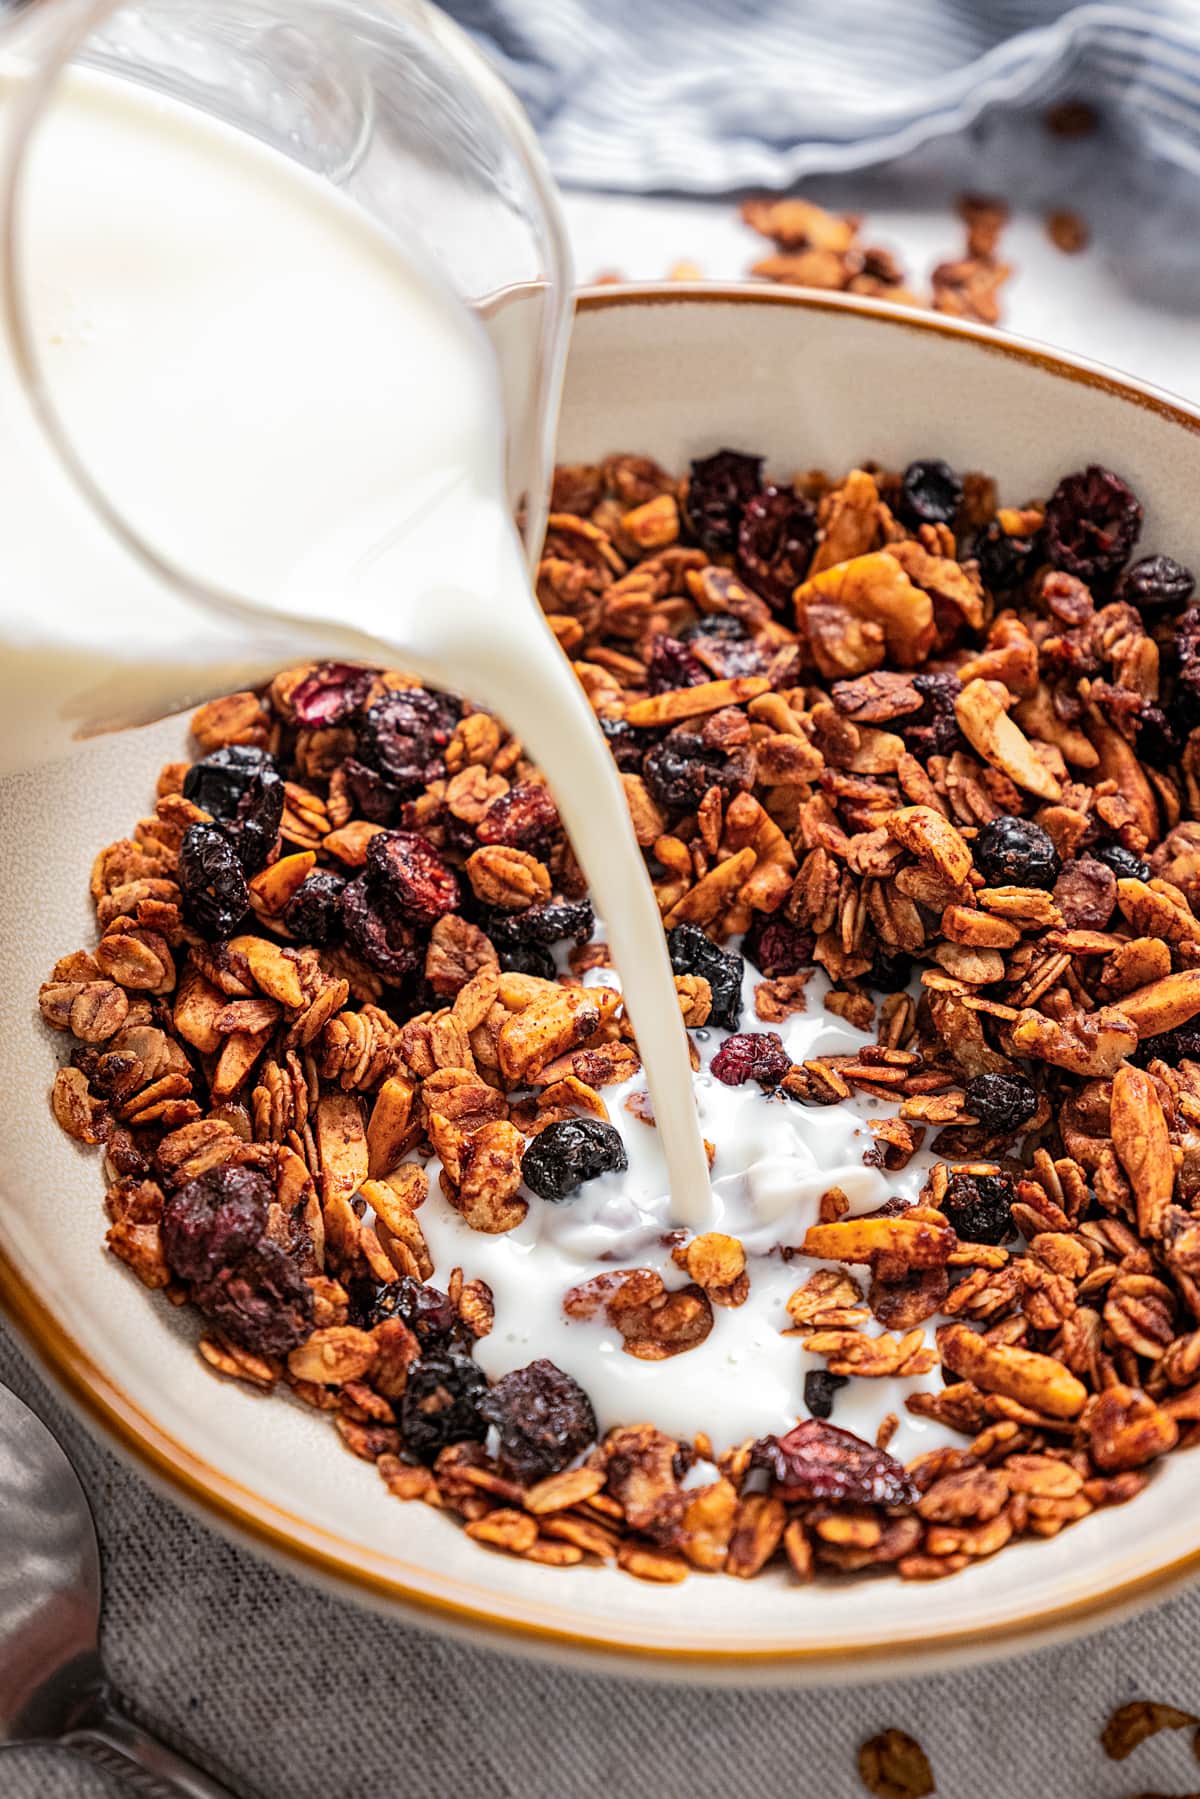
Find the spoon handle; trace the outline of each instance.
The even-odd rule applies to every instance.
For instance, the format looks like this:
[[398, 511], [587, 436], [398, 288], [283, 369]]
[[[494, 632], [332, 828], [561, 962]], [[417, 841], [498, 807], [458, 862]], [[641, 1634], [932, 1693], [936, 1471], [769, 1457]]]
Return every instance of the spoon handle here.
[[237, 1799], [231, 1790], [146, 1731], [105, 1698], [100, 1698], [84, 1720], [62, 1736], [61, 1743], [114, 1775], [119, 1776], [146, 1799]]

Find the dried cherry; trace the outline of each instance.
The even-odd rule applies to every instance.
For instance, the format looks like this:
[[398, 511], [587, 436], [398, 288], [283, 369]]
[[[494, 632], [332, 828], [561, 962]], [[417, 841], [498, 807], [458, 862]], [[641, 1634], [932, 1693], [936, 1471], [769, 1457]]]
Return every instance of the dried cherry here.
[[682, 922], [672, 929], [667, 940], [672, 968], [675, 973], [701, 976], [709, 982], [712, 996], [711, 1023], [731, 1030], [735, 1030], [741, 1015], [744, 962], [741, 955], [720, 949], [698, 925]]
[[191, 766], [183, 782], [183, 796], [222, 822], [246, 873], [253, 875], [266, 865], [277, 838], [284, 807], [284, 786], [273, 757], [254, 746], [230, 745], [219, 748]]
[[750, 1032], [729, 1036], [713, 1057], [710, 1066], [711, 1074], [725, 1085], [736, 1086], [754, 1080], [765, 1089], [777, 1086], [793, 1065], [779, 1035], [773, 1032]]
[[740, 522], [744, 505], [762, 487], [761, 472], [764, 458], [723, 448], [711, 456], [692, 460], [686, 500], [687, 519], [697, 543], [711, 553], [732, 552], [736, 547]]
[[170, 1194], [163, 1208], [161, 1227], [164, 1258], [172, 1272], [186, 1281], [209, 1280], [224, 1266], [234, 1264], [257, 1243], [265, 1228], [273, 1190], [261, 1169], [227, 1163], [209, 1169]]
[[462, 715], [462, 705], [452, 696], [415, 687], [391, 692], [369, 708], [361, 725], [359, 740], [359, 758], [377, 769], [400, 787], [420, 787], [446, 775], [444, 752]]
[[208, 941], [218, 941], [233, 936], [249, 910], [249, 891], [244, 871], [233, 842], [220, 826], [198, 823], [189, 826], [183, 835], [179, 852], [177, 873], [185, 919]]
[[597, 1438], [597, 1422], [588, 1395], [573, 1378], [544, 1357], [507, 1374], [494, 1383], [480, 1402], [479, 1411], [499, 1431], [499, 1461], [503, 1471], [519, 1481], [531, 1484], [563, 1469]]
[[653, 638], [646, 662], [649, 691], [654, 695], [703, 684], [711, 678], [710, 673], [681, 640], [661, 632]]
[[260, 1356], [283, 1356], [307, 1339], [313, 1327], [314, 1304], [312, 1292], [287, 1253], [265, 1236], [232, 1266], [220, 1269], [211, 1279], [192, 1285], [190, 1297], [205, 1316], [230, 1339]]
[[404, 920], [420, 925], [432, 925], [438, 918], [458, 909], [461, 897], [458, 879], [432, 843], [419, 833], [410, 831], [382, 831], [371, 837], [367, 846], [366, 877], [375, 902], [384, 895]]
[[1149, 864], [1133, 852], [1118, 844], [1113, 844], [1094, 850], [1095, 857], [1111, 869], [1118, 879], [1137, 879], [1148, 882], [1151, 875], [1151, 869]]
[[574, 1193], [582, 1184], [608, 1172], [625, 1170], [628, 1166], [628, 1157], [622, 1137], [612, 1124], [596, 1118], [565, 1119], [547, 1125], [526, 1146], [522, 1159], [522, 1179], [531, 1190], [544, 1200], [558, 1202]]
[[589, 940], [595, 927], [595, 915], [591, 900], [577, 901], [543, 901], [514, 913], [486, 913], [482, 926], [498, 949], [525, 944], [549, 945], [568, 940], [581, 944]]
[[321, 728], [339, 724], [361, 708], [375, 680], [374, 670], [336, 662], [326, 662], [314, 669], [290, 694], [290, 707], [297, 723], [304, 727]]
[[516, 943], [508, 946], [497, 946], [500, 967], [503, 971], [527, 974], [545, 980], [557, 980], [557, 967], [552, 951], [539, 944]]
[[792, 975], [812, 965], [815, 938], [779, 916], [756, 913], [742, 944], [744, 957], [768, 979]]
[[548, 844], [562, 828], [557, 807], [548, 788], [538, 783], [527, 782], [517, 784], [491, 802], [475, 830], [479, 842], [488, 845], [497, 844], [532, 852]]
[[1143, 511], [1133, 492], [1119, 476], [1099, 465], [1093, 464], [1064, 478], [1057, 486], [1046, 507], [1043, 530], [1044, 553], [1051, 564], [1089, 582], [1114, 575], [1125, 562], [1139, 534]]
[[630, 725], [624, 719], [602, 717], [598, 721], [616, 765], [621, 772], [640, 774], [650, 738], [647, 733]]
[[1126, 570], [1119, 583], [1118, 598], [1131, 604], [1143, 614], [1158, 615], [1183, 609], [1191, 598], [1195, 587], [1195, 577], [1191, 570], [1168, 555], [1155, 555], [1140, 559]]
[[403, 789], [388, 780], [377, 770], [353, 757], [347, 757], [341, 767], [348, 794], [353, 802], [355, 815], [373, 823], [388, 825], [396, 821], [403, 797]]
[[283, 926], [293, 937], [303, 943], [323, 947], [339, 939], [342, 934], [342, 897], [346, 883], [345, 879], [331, 871], [318, 869], [309, 875], [288, 903], [283, 913]]
[[483, 1442], [487, 1434], [487, 1423], [479, 1408], [488, 1386], [482, 1371], [465, 1355], [437, 1350], [424, 1354], [409, 1367], [400, 1410], [400, 1427], [407, 1449], [423, 1461], [432, 1462], [447, 1445], [465, 1441]]
[[390, 1318], [399, 1317], [414, 1333], [424, 1353], [430, 1350], [460, 1350], [466, 1342], [458, 1314], [448, 1294], [430, 1283], [423, 1283], [410, 1276], [400, 1276], [396, 1280], [374, 1289], [361, 1309], [364, 1329]]
[[346, 884], [341, 897], [341, 920], [347, 943], [369, 965], [393, 984], [399, 984], [423, 962], [424, 952], [411, 925], [382, 908], [369, 883], [368, 877], [364, 875]]
[[857, 1436], [817, 1418], [804, 1419], [783, 1437], [769, 1436], [759, 1440], [753, 1450], [754, 1465], [769, 1469], [785, 1502], [812, 1500], [891, 1506], [914, 1505], [919, 1494], [909, 1474], [894, 1457]]
[[791, 615], [793, 590], [804, 580], [815, 548], [818, 530], [816, 510], [808, 500], [790, 490], [768, 485], [746, 501], [741, 515], [737, 544], [737, 570], [743, 580], [771, 606], [776, 615]]
[[914, 716], [905, 717], [897, 726], [910, 752], [926, 762], [931, 755], [949, 756], [964, 745], [958, 725], [955, 704], [963, 686], [957, 675], [950, 672], [937, 673], [918, 673], [911, 677], [912, 685], [922, 697], [922, 710]]
[[677, 812], [695, 810], [709, 788], [717, 787], [728, 797], [751, 788], [754, 777], [754, 755], [744, 746], [739, 746], [731, 753], [704, 742], [694, 729], [682, 725], [673, 730], [647, 753], [643, 765], [644, 779], [653, 797], [666, 809]]

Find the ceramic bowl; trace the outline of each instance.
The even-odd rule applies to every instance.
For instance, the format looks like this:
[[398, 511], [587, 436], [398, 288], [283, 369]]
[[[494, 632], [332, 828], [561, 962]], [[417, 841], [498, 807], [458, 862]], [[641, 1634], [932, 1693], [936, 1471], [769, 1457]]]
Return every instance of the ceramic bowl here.
[[[37, 986], [58, 955], [93, 938], [86, 880], [92, 854], [150, 806], [158, 765], [185, 752], [182, 720], [100, 743], [69, 762], [12, 781], [2, 790], [0, 880], [8, 951], [0, 998], [3, 1188], [0, 1194], [0, 1296], [19, 1329], [74, 1403], [155, 1481], [217, 1525], [314, 1579], [423, 1623], [515, 1647], [689, 1679], [842, 1681], [1022, 1649], [1112, 1617], [1183, 1580], [1200, 1565], [1200, 1523], [1193, 1458], [1168, 1459], [1133, 1506], [1098, 1513], [1054, 1540], [1024, 1542], [948, 1581], [924, 1585], [889, 1579], [795, 1586], [782, 1573], [747, 1582], [697, 1575], [671, 1588], [644, 1585], [608, 1567], [541, 1568], [473, 1545], [449, 1516], [391, 1499], [370, 1467], [348, 1457], [326, 1420], [298, 1405], [215, 1380], [194, 1354], [195, 1320], [152, 1299], [102, 1247], [101, 1181], [95, 1153], [80, 1150], [53, 1125], [46, 1095], [62, 1042], [42, 1027], [33, 1002]], [[1147, 509], [1142, 544], [1200, 566], [1200, 420], [1195, 412], [1128, 379], [988, 331], [876, 303], [773, 289], [601, 289], [581, 300], [563, 407], [560, 454], [570, 462], [621, 449], [652, 453], [673, 469], [722, 444], [764, 452], [779, 472], [818, 465], [837, 472], [870, 457], [894, 468], [922, 454], [993, 472], [1007, 501], [1046, 493], [1061, 474], [1094, 459], [1115, 465], [1132, 483]]]

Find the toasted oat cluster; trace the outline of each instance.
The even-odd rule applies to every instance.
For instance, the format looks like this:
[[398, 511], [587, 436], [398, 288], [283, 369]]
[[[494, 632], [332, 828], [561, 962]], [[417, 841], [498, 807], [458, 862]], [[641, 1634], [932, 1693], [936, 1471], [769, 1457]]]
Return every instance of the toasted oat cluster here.
[[[855, 1217], [833, 1189], [803, 1241], [776, 1246], [797, 1271], [786, 1327], [826, 1364], [804, 1380], [806, 1415], [784, 1434], [732, 1444], [682, 1441], [634, 1420], [599, 1440], [588, 1395], [545, 1359], [489, 1383], [472, 1350], [494, 1325], [493, 1295], [466, 1267], [437, 1289], [420, 1218], [431, 1178], [474, 1231], [500, 1233], [625, 1162], [604, 1093], [638, 1072], [618, 989], [581, 980], [606, 964], [579, 873], [543, 778], [495, 718], [395, 673], [311, 664], [202, 707], [192, 722], [198, 759], [163, 769], [153, 814], [97, 856], [91, 879], [100, 941], [61, 959], [39, 994], [44, 1019], [74, 1040], [51, 1097], [62, 1128], [106, 1153], [110, 1247], [145, 1284], [202, 1316], [200, 1352], [216, 1371], [327, 1409], [344, 1440], [400, 1496], [457, 1511], [480, 1542], [544, 1563], [613, 1558], [634, 1576], [673, 1583], [695, 1568], [747, 1577], [782, 1558], [797, 1577], [891, 1565], [905, 1578], [933, 1578], [1138, 1493], [1154, 1460], [1200, 1431], [1200, 620], [1189, 571], [1163, 553], [1133, 561], [1142, 510], [1121, 477], [1097, 465], [1066, 475], [1047, 501], [998, 509], [992, 483], [934, 461], [772, 482], [757, 455], [719, 449], [681, 478], [636, 455], [559, 470], [538, 596], [609, 740], [659, 900], [686, 1024], [724, 1035], [711, 1074], [801, 1109], [865, 1095], [880, 1108], [868, 1157], [886, 1171], [932, 1151], [922, 1200]], [[648, 1269], [618, 1271], [563, 1295], [571, 1315], [605, 1317], [632, 1356], [686, 1355], [753, 1293], [754, 1270], [736, 1239], [711, 1233], [674, 1244], [679, 1285]], [[906, 1402], [962, 1438], [905, 1466], [889, 1453], [894, 1417], [870, 1443], [830, 1422], [844, 1384], [941, 1366], [945, 1385]], [[860, 1053], [792, 1064], [773, 1025], [804, 1006], [814, 966], [832, 983], [823, 1004], [870, 1035]], [[751, 1016], [741, 1016], [743, 956], [759, 974]]]

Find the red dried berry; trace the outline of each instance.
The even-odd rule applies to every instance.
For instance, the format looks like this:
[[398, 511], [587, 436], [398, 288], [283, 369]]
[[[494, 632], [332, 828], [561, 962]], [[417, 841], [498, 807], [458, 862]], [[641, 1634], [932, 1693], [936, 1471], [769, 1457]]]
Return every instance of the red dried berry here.
[[753, 1453], [754, 1464], [769, 1469], [777, 1484], [778, 1496], [788, 1502], [815, 1500], [895, 1506], [915, 1504], [919, 1493], [902, 1465], [893, 1456], [851, 1433], [814, 1417], [800, 1422], [783, 1437], [767, 1436], [756, 1443]]
[[654, 695], [696, 686], [706, 682], [711, 678], [710, 673], [682, 641], [665, 633], [654, 636], [646, 663], [649, 691]]
[[362, 723], [359, 744], [359, 759], [379, 769], [391, 781], [403, 787], [419, 787], [446, 775], [444, 752], [462, 715], [461, 704], [450, 695], [430, 692], [418, 687], [392, 692], [370, 707]]
[[528, 852], [546, 844], [561, 828], [561, 821], [553, 797], [545, 786], [535, 783], [519, 783], [491, 802], [477, 826], [476, 834], [480, 843], [486, 845], [498, 844]]
[[1095, 464], [1062, 479], [1047, 505], [1043, 532], [1046, 557], [1052, 565], [1089, 582], [1115, 573], [1124, 564], [1141, 530], [1142, 508], [1128, 485], [1113, 472]]
[[782, 918], [757, 913], [742, 945], [744, 955], [761, 974], [770, 979], [792, 975], [811, 965], [813, 960], [814, 937]]
[[375, 678], [373, 671], [342, 663], [331, 662], [322, 664], [300, 682], [289, 698], [296, 723], [309, 728], [320, 728], [338, 724], [360, 708], [368, 695]]
[[708, 552], [730, 552], [735, 550], [742, 510], [748, 500], [760, 489], [763, 458], [723, 448], [711, 456], [692, 460], [686, 500], [687, 519], [697, 543]]
[[257, 1243], [265, 1228], [273, 1190], [263, 1171], [252, 1167], [226, 1164], [207, 1170], [171, 1194], [163, 1208], [161, 1227], [164, 1258], [172, 1272], [182, 1279], [192, 1281], [212, 1279], [223, 1266], [232, 1265]]
[[424, 951], [413, 928], [402, 919], [383, 911], [365, 875], [345, 885], [341, 898], [341, 920], [347, 943], [367, 964], [392, 984], [400, 984], [424, 961]]
[[710, 1066], [712, 1074], [725, 1085], [736, 1086], [753, 1079], [766, 1089], [777, 1086], [793, 1065], [779, 1035], [773, 1032], [748, 1032], [730, 1036], [713, 1057]]
[[417, 924], [431, 925], [440, 917], [455, 911], [460, 903], [460, 889], [458, 879], [433, 844], [419, 833], [406, 831], [384, 831], [373, 836], [368, 842], [366, 868], [369, 887], [374, 894], [383, 895], [397, 907], [402, 917]]
[[790, 615], [793, 591], [805, 578], [815, 548], [818, 528], [816, 511], [809, 501], [789, 490], [768, 485], [744, 504], [738, 535], [737, 569], [743, 580], [766, 601], [778, 615]]

